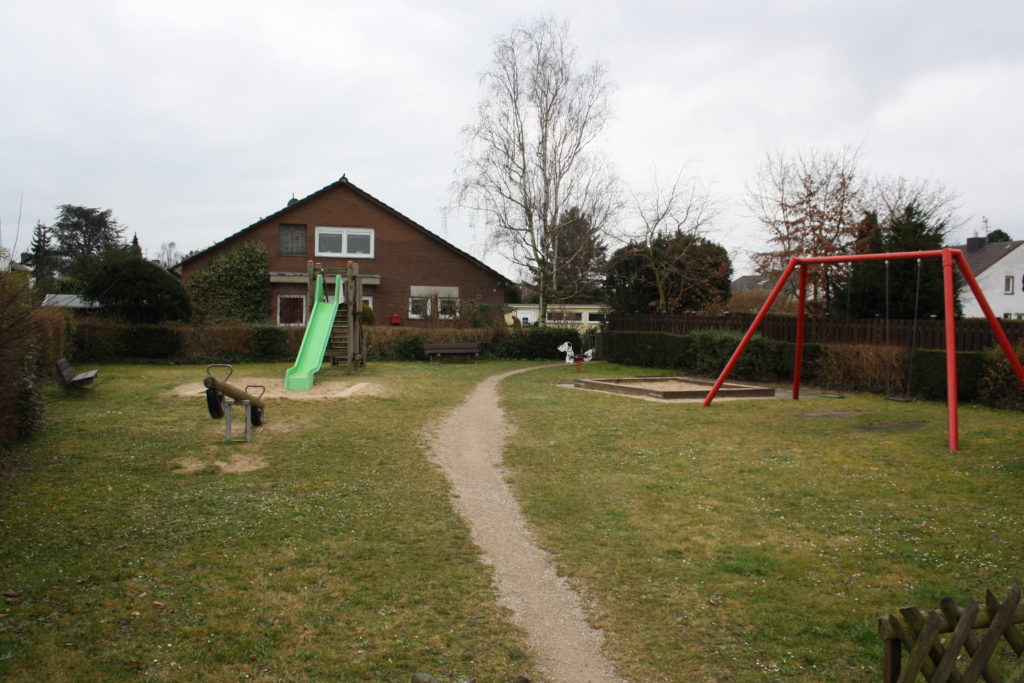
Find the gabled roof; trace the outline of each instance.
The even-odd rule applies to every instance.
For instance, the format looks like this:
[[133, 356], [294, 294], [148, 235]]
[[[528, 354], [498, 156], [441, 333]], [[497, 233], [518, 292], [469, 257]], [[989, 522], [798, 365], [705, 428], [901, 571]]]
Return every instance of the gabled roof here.
[[343, 175], [340, 179], [301, 199], [291, 199], [285, 207], [234, 233], [205, 249], [186, 258], [170, 269], [179, 273], [183, 265], [267, 221], [273, 220], [288, 211], [312, 200], [337, 187], [344, 186], [359, 196], [387, 211], [421, 232], [426, 236], [472, 262], [507, 284], [512, 283], [508, 278], [468, 253], [463, 251], [398, 211], [354, 185]]
[[734, 292], [750, 290], [771, 290], [774, 284], [775, 279], [769, 276], [755, 274], [741, 276], [732, 281], [731, 288]]
[[969, 251], [966, 245], [951, 247], [962, 251], [973, 274], [978, 276], [1024, 243], [1024, 239], [1015, 241], [987, 243], [973, 251]]

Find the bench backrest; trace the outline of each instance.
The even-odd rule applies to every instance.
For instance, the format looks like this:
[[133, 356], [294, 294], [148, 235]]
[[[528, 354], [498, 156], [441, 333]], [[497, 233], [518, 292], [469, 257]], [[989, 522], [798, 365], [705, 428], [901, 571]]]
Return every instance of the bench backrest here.
[[75, 373], [66, 359], [62, 358], [56, 361], [56, 367], [59, 373], [65, 382], [70, 382], [75, 377]]
[[424, 344], [424, 350], [428, 353], [434, 351], [460, 351], [479, 352], [479, 343], [439, 343], [437, 344]]

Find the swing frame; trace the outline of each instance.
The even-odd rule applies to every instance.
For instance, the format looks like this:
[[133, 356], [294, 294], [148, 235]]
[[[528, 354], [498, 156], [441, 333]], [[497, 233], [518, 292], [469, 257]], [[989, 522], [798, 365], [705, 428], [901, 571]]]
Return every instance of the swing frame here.
[[945, 248], [937, 250], [816, 257], [792, 257], [749, 328], [704, 400], [703, 406], [710, 406], [720, 388], [736, 364], [793, 272], [799, 265], [799, 290], [792, 398], [799, 401], [805, 330], [808, 265], [869, 261], [938, 258], [942, 260], [943, 274], [947, 385], [947, 427], [949, 451], [959, 450], [958, 427], [958, 395], [955, 338], [955, 319], [953, 266], [956, 265], [973, 293], [1020, 384], [1024, 388], [1024, 369], [1001, 325], [991, 309], [962, 252], [957, 249]]

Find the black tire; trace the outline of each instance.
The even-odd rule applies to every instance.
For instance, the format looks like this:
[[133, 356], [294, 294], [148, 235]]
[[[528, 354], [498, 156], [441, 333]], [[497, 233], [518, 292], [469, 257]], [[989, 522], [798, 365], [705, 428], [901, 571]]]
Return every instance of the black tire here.
[[224, 398], [222, 393], [212, 388], [206, 389], [206, 398], [208, 410], [212, 419], [219, 419], [223, 418], [225, 413]]
[[251, 406], [251, 422], [253, 427], [258, 427], [263, 425], [263, 410], [255, 406]]

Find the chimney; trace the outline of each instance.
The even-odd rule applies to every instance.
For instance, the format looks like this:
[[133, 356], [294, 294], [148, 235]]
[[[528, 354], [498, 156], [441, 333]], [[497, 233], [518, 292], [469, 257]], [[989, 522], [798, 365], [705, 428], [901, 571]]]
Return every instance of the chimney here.
[[968, 237], [966, 246], [968, 254], [979, 250], [985, 246], [987, 242], [987, 237]]

